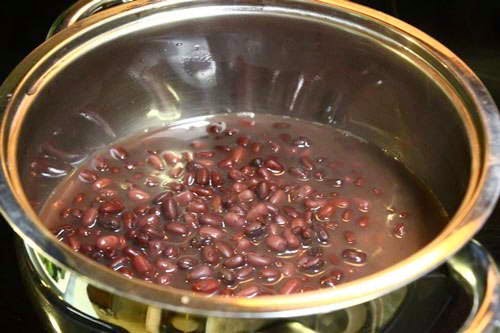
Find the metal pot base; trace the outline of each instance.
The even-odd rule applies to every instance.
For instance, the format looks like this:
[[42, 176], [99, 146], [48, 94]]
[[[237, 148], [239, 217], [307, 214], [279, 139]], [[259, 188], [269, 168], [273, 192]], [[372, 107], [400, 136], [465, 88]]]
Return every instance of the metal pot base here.
[[203, 317], [169, 311], [138, 303], [93, 287], [80, 277], [55, 265], [19, 240], [18, 255], [25, 282], [38, 311], [51, 332], [128, 332], [132, 333], [145, 332], [157, 333], [168, 332], [213, 333], [363, 333], [427, 332], [431, 333], [446, 332], [476, 332], [479, 327], [484, 332], [495, 332], [495, 317], [490, 315], [498, 308], [498, 272], [494, 262], [481, 245], [473, 241], [444, 265], [420, 279], [405, 287], [367, 303], [325, 314], [293, 318], [269, 319], [251, 319]]

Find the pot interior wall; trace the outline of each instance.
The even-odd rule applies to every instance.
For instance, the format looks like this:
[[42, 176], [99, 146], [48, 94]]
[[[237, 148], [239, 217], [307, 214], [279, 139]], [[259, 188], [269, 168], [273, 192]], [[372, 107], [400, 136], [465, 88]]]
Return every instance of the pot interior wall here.
[[76, 164], [79, 159], [98, 147], [134, 132], [192, 116], [230, 112], [274, 113], [326, 123], [352, 132], [376, 144], [401, 161], [434, 192], [450, 215], [458, 208], [468, 185], [471, 161], [469, 144], [461, 118], [447, 95], [429, 75], [416, 64], [416, 56], [396, 42], [384, 46], [379, 39], [370, 37], [367, 30], [348, 29], [341, 21], [335, 25], [270, 13], [266, 15], [208, 16], [171, 23], [162, 22], [146, 29], [110, 40], [67, 62], [63, 69], [37, 92], [37, 96], [26, 117], [21, 131], [18, 158], [24, 189], [33, 203], [40, 205], [62, 178], [43, 178], [30, 176], [30, 162], [42, 152], [59, 157], [50, 163], [61, 163], [61, 159]]

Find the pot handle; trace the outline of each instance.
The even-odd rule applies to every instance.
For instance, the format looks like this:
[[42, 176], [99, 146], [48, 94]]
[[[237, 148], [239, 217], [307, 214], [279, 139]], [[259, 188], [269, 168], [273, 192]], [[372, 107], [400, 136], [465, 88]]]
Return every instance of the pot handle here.
[[58, 17], [51, 27], [48, 34], [47, 38], [49, 38], [56, 33], [69, 27], [78, 21], [85, 18], [90, 16], [100, 11], [125, 3], [130, 2], [135, 0], [79, 0], [62, 14]]

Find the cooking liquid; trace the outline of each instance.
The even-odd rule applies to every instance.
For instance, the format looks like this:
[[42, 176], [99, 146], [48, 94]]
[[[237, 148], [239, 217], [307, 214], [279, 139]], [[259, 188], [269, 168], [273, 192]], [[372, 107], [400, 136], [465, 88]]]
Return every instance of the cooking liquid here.
[[447, 217], [437, 201], [400, 163], [386, 155], [378, 148], [353, 136], [322, 124], [270, 115], [243, 116], [223, 115], [217, 117], [188, 119], [151, 132], [124, 139], [98, 152], [58, 186], [44, 206], [41, 216], [57, 237], [77, 251], [122, 274], [180, 288], [207, 293], [251, 297], [265, 294], [294, 293], [337, 285], [379, 271], [411, 255], [431, 241], [445, 225]]

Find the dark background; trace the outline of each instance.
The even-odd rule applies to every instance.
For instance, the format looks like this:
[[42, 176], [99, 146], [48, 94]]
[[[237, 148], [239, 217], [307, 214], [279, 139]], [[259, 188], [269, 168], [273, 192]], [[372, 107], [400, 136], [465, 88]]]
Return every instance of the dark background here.
[[[500, 106], [500, 0], [361, 0], [357, 2], [383, 11], [399, 18], [423, 30], [447, 46], [466, 62], [479, 76], [487, 86], [496, 101]], [[0, 81], [3, 81], [8, 74], [27, 54], [44, 40], [51, 24], [57, 16], [74, 2], [70, 0], [25, 0], [23, 1], [4, 1], [0, 3], [0, 34], [2, 45], [0, 52]], [[17, 327], [23, 332], [40, 332], [42, 329], [25, 294], [17, 267], [13, 244], [15, 235], [4, 222], [0, 220], [0, 328]], [[477, 237], [491, 252], [496, 258], [500, 260], [500, 209], [497, 209], [486, 226]]]

